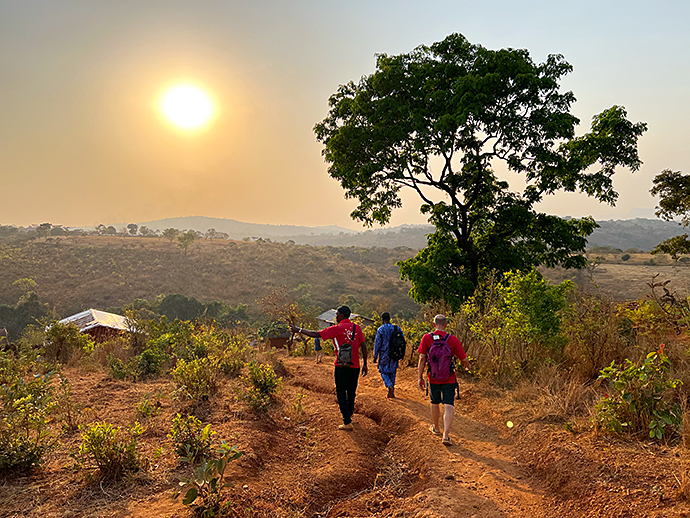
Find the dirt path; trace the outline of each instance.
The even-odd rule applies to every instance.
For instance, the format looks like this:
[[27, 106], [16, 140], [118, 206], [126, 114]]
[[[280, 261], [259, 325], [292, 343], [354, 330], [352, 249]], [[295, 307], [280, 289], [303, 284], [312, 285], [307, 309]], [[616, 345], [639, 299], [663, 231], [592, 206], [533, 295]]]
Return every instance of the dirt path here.
[[[416, 387], [416, 369], [409, 368], [401, 370], [398, 375], [395, 399], [386, 399], [386, 391], [376, 369], [373, 365], [374, 370], [366, 377], [360, 378], [354, 421], [355, 430], [350, 434], [333, 429], [332, 435], [350, 443], [354, 449], [358, 447], [358, 438], [374, 424], [384, 430], [390, 438], [385, 447], [372, 462], [388, 457], [408, 465], [418, 476], [417, 480], [408, 480], [409, 485], [392, 507], [404, 512], [403, 516], [428, 517], [515, 517], [544, 515], [542, 491], [521, 469], [510, 456], [511, 440], [493, 427], [477, 420], [473, 414], [485, 412], [472, 395], [472, 387], [461, 382], [461, 396], [456, 405], [456, 414], [451, 433], [454, 446], [446, 447], [441, 444], [440, 439], [429, 432], [430, 421], [430, 409], [427, 396]], [[290, 382], [322, 394], [323, 410], [336, 413], [336, 424], [338, 415], [333, 392], [332, 365], [314, 365], [304, 359], [287, 359], [285, 363], [295, 378]], [[329, 516], [370, 516], [358, 514], [356, 502], [339, 505]], [[396, 516], [395, 511], [389, 508], [383, 516]]]
[[[223, 440], [245, 452], [227, 471], [234, 486], [223, 491], [223, 516], [230, 518], [334, 518], [353, 517], [400, 518], [473, 517], [547, 518], [563, 517], [631, 518], [635, 516], [687, 518], [690, 514], [690, 455], [682, 446], [622, 441], [585, 430], [571, 434], [559, 422], [542, 422], [531, 409], [537, 399], [516, 400], [513, 394], [482, 383], [462, 381], [451, 435], [454, 445], [446, 448], [429, 430], [430, 410], [427, 396], [416, 387], [416, 368], [399, 370], [395, 399], [388, 399], [375, 366], [366, 378], [360, 378], [352, 433], [337, 430], [340, 416], [334, 392], [333, 367], [331, 363], [315, 365], [312, 359], [281, 357], [283, 382], [279, 396], [267, 414], [253, 412], [237, 397], [244, 386], [240, 379], [226, 379], [220, 392], [200, 403], [170, 399], [173, 386], [166, 377], [136, 383], [113, 381], [105, 372], [69, 370], [76, 401], [88, 408], [83, 422], [104, 421], [124, 427], [139, 419], [145, 430], [136, 446], [144, 469], [120, 481], [103, 483], [92, 477], [93, 468], [76, 466], [71, 454], [80, 447], [79, 432], [64, 434], [41, 468], [20, 475], [0, 474], [0, 517], [25, 518], [109, 517], [116, 518], [192, 518], [193, 511], [169, 497], [181, 479], [190, 476], [189, 466], [179, 462], [168, 434], [174, 414], [193, 414], [215, 431], [214, 441]], [[161, 394], [161, 411], [148, 419], [137, 415], [135, 408], [144, 395]], [[507, 415], [516, 423], [512, 430], [506, 427]]]

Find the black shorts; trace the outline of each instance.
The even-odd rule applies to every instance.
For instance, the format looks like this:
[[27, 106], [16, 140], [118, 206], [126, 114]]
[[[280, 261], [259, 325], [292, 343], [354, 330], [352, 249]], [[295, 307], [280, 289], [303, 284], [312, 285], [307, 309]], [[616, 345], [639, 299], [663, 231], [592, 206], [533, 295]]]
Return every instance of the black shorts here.
[[438, 404], [442, 403], [446, 405], [454, 406], [454, 402], [456, 383], [436, 384], [429, 383], [430, 393], [431, 404]]

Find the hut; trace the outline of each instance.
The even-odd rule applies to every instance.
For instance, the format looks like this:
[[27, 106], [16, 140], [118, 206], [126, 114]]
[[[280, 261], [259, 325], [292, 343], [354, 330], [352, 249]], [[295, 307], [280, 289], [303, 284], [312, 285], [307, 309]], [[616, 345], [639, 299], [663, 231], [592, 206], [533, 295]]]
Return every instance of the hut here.
[[132, 331], [131, 325], [126, 317], [119, 315], [94, 309], [89, 309], [84, 311], [60, 320], [59, 323], [64, 324], [72, 324], [76, 326], [80, 332], [88, 334], [97, 342], [102, 341], [110, 337]]
[[[321, 314], [316, 317], [320, 330], [325, 328], [336, 324], [336, 309], [331, 309]], [[350, 320], [354, 321], [364, 327], [375, 324], [374, 320], [364, 316], [353, 313], [350, 316]]]

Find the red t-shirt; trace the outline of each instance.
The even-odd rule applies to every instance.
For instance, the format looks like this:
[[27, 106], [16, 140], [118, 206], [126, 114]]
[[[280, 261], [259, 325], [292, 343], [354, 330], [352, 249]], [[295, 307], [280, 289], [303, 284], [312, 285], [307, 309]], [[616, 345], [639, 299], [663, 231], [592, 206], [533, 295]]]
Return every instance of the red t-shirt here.
[[333, 339], [336, 350], [336, 356], [339, 349], [339, 344], [346, 343], [352, 344], [352, 368], [359, 368], [359, 354], [360, 346], [365, 340], [360, 326], [356, 324], [356, 333], [354, 339], [352, 338], [353, 324], [349, 319], [345, 319], [335, 325], [319, 331], [319, 333], [322, 339]]
[[[427, 354], [434, 340], [431, 335], [438, 335], [441, 337], [445, 336], [447, 333], [443, 331], [435, 331], [433, 332], [424, 334], [419, 347], [418, 352], [421, 354]], [[466, 354], [458, 338], [451, 334], [447, 341], [447, 342], [451, 349], [452, 354], [461, 360], [466, 359]], [[449, 379], [441, 380], [432, 380], [429, 377], [429, 382], [433, 384], [439, 384], [456, 383], [456, 376], [454, 372]]]

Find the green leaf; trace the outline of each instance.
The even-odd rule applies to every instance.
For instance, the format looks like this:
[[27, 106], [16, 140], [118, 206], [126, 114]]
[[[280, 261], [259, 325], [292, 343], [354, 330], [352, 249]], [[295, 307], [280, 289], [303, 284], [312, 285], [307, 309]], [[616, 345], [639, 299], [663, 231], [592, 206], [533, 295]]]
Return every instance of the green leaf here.
[[194, 502], [198, 495], [198, 491], [196, 487], [191, 487], [187, 492], [183, 500], [183, 504], [185, 505], [189, 505]]

